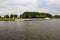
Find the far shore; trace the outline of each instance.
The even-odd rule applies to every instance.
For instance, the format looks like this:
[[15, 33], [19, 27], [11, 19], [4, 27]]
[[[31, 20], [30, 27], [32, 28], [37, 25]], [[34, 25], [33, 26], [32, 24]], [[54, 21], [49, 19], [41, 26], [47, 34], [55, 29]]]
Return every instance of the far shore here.
[[[0, 18], [0, 21], [11, 21], [20, 20], [18, 19], [23, 20], [30, 20], [35, 19], [33, 20], [38, 19], [45, 19], [43, 18], [18, 18], [20, 19], [16, 18]], [[52, 19], [60, 19], [60, 18], [49, 18]]]
[[17, 18], [0, 18], [0, 21], [13, 21]]

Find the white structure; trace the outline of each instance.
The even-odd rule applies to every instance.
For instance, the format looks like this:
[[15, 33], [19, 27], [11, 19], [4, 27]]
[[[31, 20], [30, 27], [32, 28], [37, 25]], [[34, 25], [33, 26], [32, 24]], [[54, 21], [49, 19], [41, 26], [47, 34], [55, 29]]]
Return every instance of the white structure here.
[[47, 18], [43, 18], [46, 19], [51, 19], [49, 17], [45, 17]]
[[30, 21], [34, 19], [32, 19], [22, 19], [25, 21]]
[[22, 19], [15, 19], [15, 21], [25, 21]]

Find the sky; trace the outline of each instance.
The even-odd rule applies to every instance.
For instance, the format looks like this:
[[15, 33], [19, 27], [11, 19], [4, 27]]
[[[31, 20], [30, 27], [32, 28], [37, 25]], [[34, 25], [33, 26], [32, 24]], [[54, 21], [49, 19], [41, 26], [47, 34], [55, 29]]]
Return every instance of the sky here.
[[23, 13], [24, 12], [28, 11], [31, 12], [29, 11], [34, 12], [42, 12], [49, 13], [53, 15], [60, 15], [60, 0], [0, 0], [0, 15], [15, 14], [19, 14], [18, 15]]

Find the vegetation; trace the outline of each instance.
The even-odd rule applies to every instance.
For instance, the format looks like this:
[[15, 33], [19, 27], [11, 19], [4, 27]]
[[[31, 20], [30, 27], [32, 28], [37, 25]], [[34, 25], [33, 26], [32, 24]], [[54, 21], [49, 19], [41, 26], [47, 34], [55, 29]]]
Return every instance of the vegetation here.
[[1, 15], [0, 17], [1, 19]]
[[18, 16], [16, 14], [13, 14], [9, 15], [4, 15], [4, 17], [1, 17], [0, 15], [0, 21], [11, 21], [15, 20]]
[[15, 13], [14, 18], [18, 18], [18, 14], [17, 16]]
[[4, 18], [9, 18], [9, 15], [5, 15]]
[[20, 15], [20, 17], [17, 16], [19, 15], [14, 14], [8, 15], [4, 15], [4, 17], [0, 16], [0, 21], [10, 21], [14, 20], [18, 18], [47, 18], [45, 17], [54, 18], [60, 18], [60, 15], [58, 15], [52, 16], [51, 14], [47, 13], [43, 13], [39, 12], [41, 13], [37, 12], [24, 12], [24, 13]]
[[12, 21], [16, 19], [14, 18], [15, 19], [12, 18], [0, 18], [0, 21]]
[[12, 14], [11, 13], [10, 18], [13, 18], [15, 16]]
[[21, 16], [20, 14], [20, 18], [43, 18], [47, 17], [52, 18], [52, 15], [47, 13], [43, 13], [35, 12], [24, 12]]
[[55, 18], [60, 18], [60, 15], [55, 15]]

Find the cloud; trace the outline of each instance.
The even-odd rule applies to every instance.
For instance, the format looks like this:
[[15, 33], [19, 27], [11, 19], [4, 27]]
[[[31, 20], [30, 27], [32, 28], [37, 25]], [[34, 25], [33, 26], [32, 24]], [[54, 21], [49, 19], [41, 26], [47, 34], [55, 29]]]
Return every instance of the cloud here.
[[55, 15], [56, 14], [60, 14], [60, 0], [38, 0], [39, 7], [38, 5], [38, 7], [45, 10], [48, 10], [44, 12], [48, 12]]
[[2, 13], [4, 14], [2, 15], [14, 13], [17, 14], [21, 14], [23, 12], [28, 10], [28, 12], [31, 8], [31, 10], [37, 7], [38, 4], [37, 3], [36, 4], [37, 0], [1, 0], [3, 1], [0, 0], [0, 13], [2, 16], [1, 12]]
[[0, 15], [10, 14], [15, 13], [13, 14], [18, 14], [18, 15], [25, 11], [35, 11], [38, 12], [36, 11], [41, 12], [47, 12], [53, 14], [60, 14], [60, 0], [0, 0]]
[[48, 3], [53, 4], [60, 4], [60, 0], [46, 0]]

